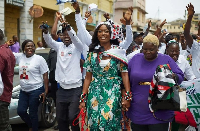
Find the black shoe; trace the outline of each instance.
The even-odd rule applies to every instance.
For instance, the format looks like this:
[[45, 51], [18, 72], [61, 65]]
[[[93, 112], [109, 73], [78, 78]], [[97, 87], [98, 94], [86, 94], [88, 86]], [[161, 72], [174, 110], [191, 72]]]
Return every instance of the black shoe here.
[[55, 127], [52, 129], [57, 130], [58, 130], [58, 125], [55, 125], [57, 126], [53, 126]]

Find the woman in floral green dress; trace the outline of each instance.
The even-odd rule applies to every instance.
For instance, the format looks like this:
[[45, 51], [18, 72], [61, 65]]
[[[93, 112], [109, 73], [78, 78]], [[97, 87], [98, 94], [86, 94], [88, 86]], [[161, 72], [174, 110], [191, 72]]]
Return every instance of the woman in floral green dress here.
[[[92, 42], [87, 58], [85, 62], [84, 67], [87, 71], [85, 79], [79, 107], [81, 110], [86, 108], [87, 114], [87, 122], [89, 131], [116, 131], [121, 129], [120, 121], [121, 119], [121, 111], [122, 107], [127, 110], [130, 106], [130, 99], [126, 99], [122, 101], [122, 92], [121, 85], [124, 85], [125, 92], [130, 93], [130, 87], [128, 74], [127, 67], [126, 52], [120, 47], [115, 45], [119, 45], [118, 41], [111, 31], [113, 31], [113, 26], [108, 22], [102, 22], [96, 29], [93, 36]], [[130, 17], [126, 18], [126, 20], [130, 25]]]

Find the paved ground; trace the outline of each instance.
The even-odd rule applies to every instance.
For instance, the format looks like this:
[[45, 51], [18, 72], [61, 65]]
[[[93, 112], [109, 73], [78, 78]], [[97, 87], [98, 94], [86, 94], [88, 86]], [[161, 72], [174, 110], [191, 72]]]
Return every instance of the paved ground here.
[[[12, 127], [12, 131], [28, 131], [28, 128], [26, 124], [17, 124], [15, 125], [11, 125]], [[59, 130], [54, 130], [53, 127], [49, 128], [41, 128], [40, 126], [39, 131], [57, 131]]]

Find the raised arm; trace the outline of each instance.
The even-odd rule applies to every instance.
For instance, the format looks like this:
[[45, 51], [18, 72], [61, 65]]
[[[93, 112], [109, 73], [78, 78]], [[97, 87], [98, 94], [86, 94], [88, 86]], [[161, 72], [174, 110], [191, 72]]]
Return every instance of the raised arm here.
[[91, 12], [90, 11], [86, 11], [85, 13], [85, 17], [82, 19], [82, 23], [83, 23], [85, 27], [87, 22], [87, 21], [90, 16], [91, 16]]
[[144, 33], [143, 38], [147, 36], [149, 32], [150, 27], [151, 29], [151, 24], [152, 26], [151, 20], [149, 20], [147, 29], [146, 30]]
[[53, 39], [52, 38], [50, 34], [48, 33], [48, 29], [42, 29], [43, 35], [43, 37], [45, 41], [47, 44], [48, 45], [55, 50], [58, 51], [58, 49], [61, 43], [59, 42], [57, 42]]
[[88, 46], [92, 43], [92, 37], [86, 29], [85, 25], [83, 23], [80, 12], [80, 8], [78, 2], [74, 2], [72, 5], [75, 10], [76, 10], [75, 17], [76, 25], [78, 30], [78, 34], [77, 35], [82, 42]]
[[184, 34], [186, 40], [186, 44], [190, 47], [188, 48], [191, 48], [193, 43], [193, 39], [191, 35], [190, 36], [190, 31], [192, 18], [195, 12], [194, 10], [194, 6], [190, 3], [190, 4], [187, 5], [189, 6], [186, 6], [188, 13], [188, 18], [185, 25]]
[[70, 29], [66, 29], [69, 31], [67, 31], [69, 36], [70, 36], [72, 42], [75, 46], [77, 49], [78, 50], [82, 53], [83, 51], [83, 46], [84, 48], [83, 44], [76, 35], [74, 30], [72, 28]]
[[159, 37], [160, 33], [161, 35], [161, 30], [163, 26], [163, 25], [167, 23], [166, 20], [166, 18], [158, 27], [154, 34], [155, 36]]
[[54, 40], [57, 40], [58, 38], [57, 32], [57, 28], [58, 22], [60, 17], [62, 17], [60, 13], [58, 12], [56, 12], [56, 17], [51, 31], [51, 35]]
[[126, 11], [124, 15], [123, 13], [123, 16], [126, 21], [126, 36], [125, 40], [120, 43], [120, 46], [126, 50], [127, 50], [131, 43], [132, 43], [133, 39], [133, 35], [131, 25], [131, 18], [133, 10], [133, 7], [129, 7], [127, 11]]

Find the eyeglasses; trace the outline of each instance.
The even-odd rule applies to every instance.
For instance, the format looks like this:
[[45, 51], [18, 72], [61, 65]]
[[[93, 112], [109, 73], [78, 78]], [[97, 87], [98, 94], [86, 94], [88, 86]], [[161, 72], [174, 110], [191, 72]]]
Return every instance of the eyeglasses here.
[[98, 33], [103, 33], [103, 32], [107, 34], [109, 33], [109, 30], [98, 30]]

